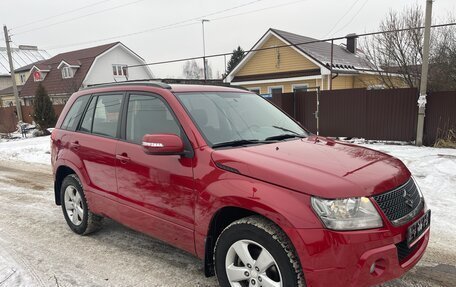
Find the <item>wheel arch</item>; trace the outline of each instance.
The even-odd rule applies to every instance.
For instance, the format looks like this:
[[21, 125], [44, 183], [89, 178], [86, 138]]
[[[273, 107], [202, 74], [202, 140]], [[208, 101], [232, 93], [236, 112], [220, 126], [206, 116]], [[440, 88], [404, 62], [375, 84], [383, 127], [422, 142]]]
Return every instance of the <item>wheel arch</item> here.
[[54, 180], [54, 189], [55, 201], [56, 205], [61, 205], [60, 195], [61, 191], [61, 186], [65, 177], [71, 174], [76, 174], [81, 181], [84, 186], [84, 184], [83, 179], [79, 173], [77, 168], [76, 168], [70, 163], [66, 161], [59, 165], [56, 169]]
[[287, 227], [293, 228], [291, 224], [285, 217], [269, 208], [264, 207], [260, 207], [249, 209], [234, 205], [227, 205], [218, 209], [213, 215], [208, 226], [207, 233], [204, 244], [204, 255], [203, 260], [205, 276], [208, 277], [215, 275], [213, 256], [214, 248], [218, 237], [225, 228], [233, 222], [240, 219], [254, 215], [259, 216], [277, 225], [285, 234], [288, 237]]

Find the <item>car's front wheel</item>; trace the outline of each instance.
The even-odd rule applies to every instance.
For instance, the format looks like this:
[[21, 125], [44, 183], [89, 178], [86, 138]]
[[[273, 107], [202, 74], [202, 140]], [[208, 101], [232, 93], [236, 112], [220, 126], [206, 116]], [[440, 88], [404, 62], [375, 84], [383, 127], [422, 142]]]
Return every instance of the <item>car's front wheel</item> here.
[[216, 272], [219, 282], [222, 287], [278, 287], [305, 286], [304, 278], [302, 270], [292, 245], [288, 238], [278, 226], [262, 217], [256, 216], [251, 216], [234, 222], [224, 229], [218, 239], [215, 247], [214, 258]]
[[74, 174], [70, 174], [64, 178], [61, 188], [61, 201], [63, 213], [67, 223], [74, 232], [81, 235], [85, 235], [98, 230], [101, 226], [103, 217], [102, 217], [91, 212], [88, 206], [83, 189], [83, 187], [78, 177]]

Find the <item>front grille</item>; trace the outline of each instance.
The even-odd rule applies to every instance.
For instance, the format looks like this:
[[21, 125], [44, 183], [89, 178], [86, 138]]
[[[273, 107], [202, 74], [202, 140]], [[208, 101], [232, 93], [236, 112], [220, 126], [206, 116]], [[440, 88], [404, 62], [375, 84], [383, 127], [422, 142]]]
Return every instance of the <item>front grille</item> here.
[[418, 188], [415, 184], [413, 179], [411, 177], [405, 184], [393, 190], [379, 195], [373, 196], [374, 199], [377, 203], [388, 219], [394, 224], [406, 223], [399, 220], [410, 214], [412, 215], [412, 217], [417, 214], [411, 214], [412, 212], [417, 213], [422, 203], [421, 197], [419, 193]]
[[417, 249], [420, 244], [420, 242], [416, 243], [415, 245], [410, 248], [408, 247], [407, 242], [408, 241], [403, 241], [397, 244], [396, 245], [399, 262], [402, 263], [406, 259]]

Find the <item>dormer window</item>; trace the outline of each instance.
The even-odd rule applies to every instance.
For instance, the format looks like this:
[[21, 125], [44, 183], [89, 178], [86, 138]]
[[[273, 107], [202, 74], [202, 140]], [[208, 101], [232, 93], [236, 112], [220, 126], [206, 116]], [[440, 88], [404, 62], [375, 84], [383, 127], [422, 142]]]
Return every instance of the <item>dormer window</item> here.
[[75, 73], [80, 66], [79, 63], [70, 61], [68, 62], [64, 60], [62, 60], [58, 66], [57, 68], [60, 69], [61, 73], [62, 79], [66, 79], [73, 78], [75, 74]]
[[64, 79], [73, 78], [74, 74], [74, 70], [70, 67], [66, 66], [61, 69], [62, 77]]
[[35, 82], [39, 82], [44, 80], [44, 78], [43, 74], [39, 71], [34, 71], [33, 74], [33, 78]]
[[50, 70], [43, 67], [33, 66], [31, 70], [30, 69], [32, 77], [33, 75], [33, 79], [35, 82], [39, 82], [44, 80], [47, 74]]
[[128, 77], [128, 69], [127, 65], [114, 64], [113, 66], [112, 64], [113, 71], [113, 75], [119, 77]]

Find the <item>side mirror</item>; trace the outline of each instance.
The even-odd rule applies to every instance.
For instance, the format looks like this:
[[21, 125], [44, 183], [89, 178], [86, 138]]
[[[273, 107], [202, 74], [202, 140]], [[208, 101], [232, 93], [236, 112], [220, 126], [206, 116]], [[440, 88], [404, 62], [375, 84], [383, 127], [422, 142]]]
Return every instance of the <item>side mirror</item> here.
[[178, 136], [174, 134], [147, 134], [143, 136], [142, 145], [146, 154], [157, 155], [180, 155], [184, 153], [184, 145], [182, 139]]

